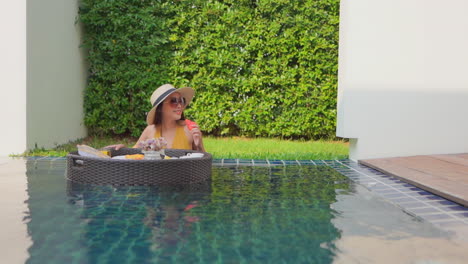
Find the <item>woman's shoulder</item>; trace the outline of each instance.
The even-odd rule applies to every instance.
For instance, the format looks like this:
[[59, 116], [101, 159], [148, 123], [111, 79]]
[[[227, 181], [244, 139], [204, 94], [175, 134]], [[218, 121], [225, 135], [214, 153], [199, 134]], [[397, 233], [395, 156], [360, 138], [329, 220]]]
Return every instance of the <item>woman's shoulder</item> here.
[[156, 125], [152, 124], [153, 125], [149, 125], [144, 129], [143, 134], [147, 135], [151, 134], [152, 136], [156, 131]]
[[146, 126], [147, 127], [143, 130], [155, 130], [156, 129], [156, 125], [154, 124], [153, 124]]

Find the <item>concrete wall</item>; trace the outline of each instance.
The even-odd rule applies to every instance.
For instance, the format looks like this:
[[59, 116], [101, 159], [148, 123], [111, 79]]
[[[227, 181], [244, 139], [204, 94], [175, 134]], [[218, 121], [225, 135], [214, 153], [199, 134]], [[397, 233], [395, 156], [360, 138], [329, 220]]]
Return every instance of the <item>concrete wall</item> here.
[[468, 1], [458, 0], [437, 1], [433, 0], [351, 0], [341, 1], [338, 100], [338, 117], [337, 136], [350, 139], [350, 158], [354, 160], [369, 158], [468, 152], [468, 17], [465, 13], [468, 9]]
[[12, 153], [18, 153], [26, 150], [26, 11], [26, 0], [16, 0], [0, 4], [0, 30], [2, 37], [0, 43], [0, 124], [0, 156]]
[[86, 136], [86, 131], [83, 121], [83, 92], [86, 82], [87, 66], [84, 61], [85, 55], [80, 47], [81, 29], [80, 24], [75, 23], [78, 12], [78, 0], [27, 0], [27, 147], [32, 149], [36, 146], [47, 148]]
[[0, 30], [2, 37], [0, 44], [0, 97], [2, 101], [0, 105], [0, 156], [23, 152], [28, 149], [36, 147], [50, 147], [86, 136], [86, 131], [83, 121], [83, 91], [86, 84], [87, 70], [84, 51], [80, 47], [81, 28], [79, 24], [75, 23], [78, 10], [78, 0], [19, 0], [0, 5]]

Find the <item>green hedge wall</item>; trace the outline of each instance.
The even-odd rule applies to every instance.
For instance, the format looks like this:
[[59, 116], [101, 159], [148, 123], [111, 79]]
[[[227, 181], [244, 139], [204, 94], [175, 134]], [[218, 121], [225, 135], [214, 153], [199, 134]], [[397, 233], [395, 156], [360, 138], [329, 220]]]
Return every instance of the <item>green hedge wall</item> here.
[[95, 0], [82, 0], [80, 18], [85, 28], [84, 46], [89, 50], [90, 76], [85, 95], [85, 123], [92, 133], [139, 135], [145, 126], [145, 114], [150, 108], [149, 98], [154, 89], [165, 83], [193, 87], [197, 93], [192, 105], [186, 112], [186, 116], [198, 122], [205, 133], [216, 135], [233, 135], [314, 139], [335, 136], [336, 112], [339, 7], [339, 0], [314, 0], [292, 1], [285, 0], [231, 1], [196, 0], [192, 1], [118, 0], [109, 1]]

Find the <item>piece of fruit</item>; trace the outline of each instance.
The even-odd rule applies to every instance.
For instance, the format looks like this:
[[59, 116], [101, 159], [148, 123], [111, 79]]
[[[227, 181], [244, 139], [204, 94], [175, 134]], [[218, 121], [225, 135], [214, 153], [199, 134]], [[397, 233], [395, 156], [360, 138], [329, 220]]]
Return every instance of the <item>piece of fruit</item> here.
[[198, 126], [196, 122], [186, 119], [185, 121], [187, 126], [188, 126], [188, 129], [191, 130], [195, 127], [193, 126]]

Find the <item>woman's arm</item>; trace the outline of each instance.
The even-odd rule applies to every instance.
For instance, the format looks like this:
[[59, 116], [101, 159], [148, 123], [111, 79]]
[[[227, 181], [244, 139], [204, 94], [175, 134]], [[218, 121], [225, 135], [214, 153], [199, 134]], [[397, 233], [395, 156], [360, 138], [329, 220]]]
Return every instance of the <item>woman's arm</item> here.
[[[140, 136], [138, 140], [133, 147], [133, 148], [137, 148], [138, 142], [151, 138], [153, 137], [149, 135], [154, 135], [155, 131], [155, 127], [154, 125], [150, 125], [146, 127]], [[110, 145], [103, 147], [106, 148], [113, 148], [116, 150], [118, 150], [126, 146], [123, 144], [113, 144], [115, 145]]]
[[194, 143], [192, 147], [194, 150], [203, 151], [201, 152], [206, 152], [205, 148], [204, 147], [202, 138], [201, 133], [199, 139], [199, 144], [197, 145], [195, 145], [195, 141], [194, 139]]

